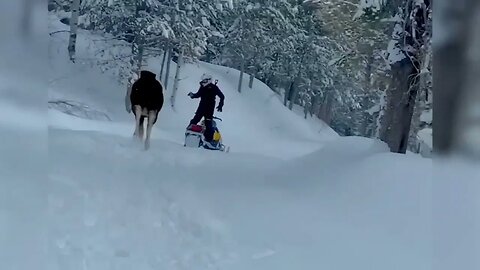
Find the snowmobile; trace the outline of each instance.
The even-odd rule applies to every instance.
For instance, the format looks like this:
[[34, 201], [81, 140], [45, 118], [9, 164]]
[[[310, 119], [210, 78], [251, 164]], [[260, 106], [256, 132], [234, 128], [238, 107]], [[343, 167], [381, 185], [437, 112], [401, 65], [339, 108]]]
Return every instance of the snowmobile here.
[[222, 137], [220, 132], [217, 126], [216, 120], [222, 121], [222, 119], [217, 117], [213, 117], [212, 121], [212, 125], [214, 130], [213, 141], [212, 143], [214, 147], [213, 149], [209, 147], [205, 144], [205, 139], [204, 134], [206, 127], [204, 118], [199, 125], [189, 125], [186, 130], [185, 135], [185, 140], [184, 147], [200, 148], [201, 147], [211, 150], [216, 150], [224, 152], [229, 152], [230, 148], [224, 145], [222, 141]]

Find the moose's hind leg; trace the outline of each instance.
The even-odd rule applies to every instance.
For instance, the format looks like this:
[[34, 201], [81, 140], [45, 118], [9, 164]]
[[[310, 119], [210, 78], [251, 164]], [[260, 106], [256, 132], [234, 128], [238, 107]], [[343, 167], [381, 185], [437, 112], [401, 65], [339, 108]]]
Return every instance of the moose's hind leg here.
[[135, 127], [134, 136], [135, 136], [140, 139], [142, 139], [143, 135], [143, 130], [140, 129], [143, 129], [142, 118], [142, 110], [141, 106], [137, 105], [134, 105], [135, 119]]
[[148, 112], [148, 118], [146, 134], [145, 147], [145, 148], [147, 151], [150, 147], [150, 140], [152, 128], [157, 119], [157, 111], [153, 110]]

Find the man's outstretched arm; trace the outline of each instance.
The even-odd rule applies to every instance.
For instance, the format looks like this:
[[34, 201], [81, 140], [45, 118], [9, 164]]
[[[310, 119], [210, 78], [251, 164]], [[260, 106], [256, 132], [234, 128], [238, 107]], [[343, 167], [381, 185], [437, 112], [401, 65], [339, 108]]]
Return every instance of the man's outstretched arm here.
[[202, 96], [202, 88], [201, 88], [195, 93], [191, 93], [190, 91], [189, 95], [192, 99], [199, 98]]

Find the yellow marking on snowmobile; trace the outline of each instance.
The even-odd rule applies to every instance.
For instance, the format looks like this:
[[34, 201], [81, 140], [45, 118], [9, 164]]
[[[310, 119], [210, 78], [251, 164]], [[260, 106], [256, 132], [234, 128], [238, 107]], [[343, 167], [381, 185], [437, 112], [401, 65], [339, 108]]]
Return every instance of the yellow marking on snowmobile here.
[[219, 132], [215, 132], [214, 135], [214, 140], [216, 141], [220, 141], [221, 139], [221, 134]]

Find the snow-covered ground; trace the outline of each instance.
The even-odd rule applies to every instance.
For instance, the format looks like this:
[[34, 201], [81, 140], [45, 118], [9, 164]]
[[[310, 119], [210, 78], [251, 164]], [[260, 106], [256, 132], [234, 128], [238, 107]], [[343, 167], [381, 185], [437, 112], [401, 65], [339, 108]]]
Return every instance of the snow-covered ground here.
[[[362, 138], [341, 138], [319, 120], [313, 124], [285, 108], [277, 96], [261, 82], [255, 81], [253, 89], [246, 87], [241, 94], [236, 92], [238, 71], [205, 63], [189, 64], [183, 69], [174, 111], [167, 104], [153, 132], [152, 150], [145, 152], [132, 140], [133, 118], [124, 111], [123, 102], [125, 89], [94, 69], [68, 65], [65, 53], [65, 37], [60, 36], [52, 40], [54, 50], [60, 53], [53, 56], [56, 80], [49, 90], [50, 98], [66, 98], [102, 109], [113, 121], [83, 119], [49, 109], [50, 137], [51, 179], [54, 188], [49, 200], [51, 213], [57, 225], [52, 226], [50, 244], [57, 255], [51, 269], [65, 269], [84, 264], [90, 269], [217, 269], [310, 269], [315, 266], [339, 269], [392, 269], [424, 269], [429, 266], [428, 197], [428, 181], [416, 181], [428, 178], [430, 161], [416, 156], [398, 157], [389, 153], [383, 144]], [[217, 115], [224, 119], [220, 126], [225, 142], [233, 149], [228, 154], [183, 148], [183, 132], [198, 103], [186, 97], [187, 92], [197, 90], [199, 77], [205, 72], [213, 74], [226, 96], [224, 112]], [[425, 167], [413, 179], [403, 179], [402, 168], [413, 165]], [[151, 59], [147, 67], [157, 72], [160, 68], [161, 59]], [[403, 165], [392, 169], [395, 162]], [[82, 42], [89, 44], [86, 35]], [[165, 95], [170, 97], [171, 87]]]
[[[118, 84], [109, 76], [87, 65], [69, 63], [66, 58], [66, 34], [51, 37], [50, 52], [49, 100], [65, 99], [86, 105], [111, 119], [88, 117], [93, 114], [70, 115], [51, 107], [47, 117], [34, 107], [16, 103], [11, 94], [33, 89], [42, 82], [34, 76], [21, 79], [1, 69], [0, 136], [0, 265], [0, 269], [139, 269], [229, 269], [234, 270], [349, 269], [440, 269], [463, 256], [458, 251], [450, 253], [444, 245], [434, 248], [433, 243], [448, 244], [438, 233], [450, 234], [456, 240], [467, 213], [453, 211], [462, 207], [457, 204], [449, 204], [463, 189], [448, 189], [450, 182], [446, 181], [432, 195], [432, 161], [413, 154], [399, 155], [389, 153], [383, 143], [360, 137], [340, 137], [319, 121], [307, 120], [283, 107], [279, 99], [264, 85], [255, 80], [254, 89], [245, 88], [242, 94], [236, 93], [237, 71], [204, 63], [190, 64], [183, 70], [175, 111], [167, 105], [153, 131], [152, 148], [146, 152], [133, 138], [133, 116], [124, 110], [125, 86]], [[226, 143], [233, 148], [230, 154], [183, 147], [184, 130], [198, 103], [185, 96], [190, 91], [196, 91], [198, 79], [203, 72], [210, 72], [217, 78], [226, 98], [220, 128]], [[478, 203], [474, 196], [478, 183], [470, 181], [469, 196], [461, 198], [463, 203]], [[444, 205], [447, 212], [459, 218], [457, 223], [441, 215], [438, 205]], [[80, 44], [86, 44], [91, 36], [83, 32], [79, 36]], [[440, 255], [445, 264], [436, 268], [434, 257]], [[152, 59], [148, 67], [159, 69], [159, 59]], [[51, 31], [61, 27], [51, 15]], [[448, 192], [450, 201], [440, 201], [438, 195]], [[88, 56], [88, 47], [80, 47], [80, 55]], [[472, 221], [466, 230], [472, 232], [477, 224]], [[469, 247], [470, 241], [463, 239], [461, 248]], [[470, 266], [473, 260], [457, 265]], [[443, 222], [439, 228], [434, 217]]]

